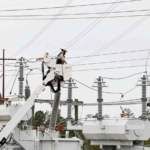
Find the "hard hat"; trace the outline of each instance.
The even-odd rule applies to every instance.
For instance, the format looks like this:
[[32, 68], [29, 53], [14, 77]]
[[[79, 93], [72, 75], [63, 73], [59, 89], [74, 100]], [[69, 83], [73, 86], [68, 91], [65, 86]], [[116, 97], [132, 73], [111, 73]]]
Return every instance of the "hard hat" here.
[[65, 48], [60, 48], [61, 50], [67, 52], [67, 49]]

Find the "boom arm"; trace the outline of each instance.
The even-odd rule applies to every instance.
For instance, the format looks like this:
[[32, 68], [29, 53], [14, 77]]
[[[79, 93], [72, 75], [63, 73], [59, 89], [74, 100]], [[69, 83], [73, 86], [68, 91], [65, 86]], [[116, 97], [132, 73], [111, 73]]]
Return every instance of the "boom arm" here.
[[[69, 80], [71, 76], [71, 73], [72, 65], [56, 65], [56, 63], [50, 58], [48, 53], [47, 52], [44, 56], [44, 62], [47, 66], [51, 68], [50, 71], [47, 76], [43, 82], [43, 84], [38, 87], [35, 91], [28, 99], [25, 103], [17, 112], [0, 133], [0, 144], [3, 145], [6, 141], [6, 139], [13, 130], [21, 120], [34, 104], [35, 99], [44, 89], [44, 88], [47, 84], [49, 82], [55, 79], [55, 75], [61, 75], [63, 78], [63, 82]], [[53, 84], [55, 84], [54, 82]]]
[[44, 85], [40, 85], [35, 91], [28, 99], [25, 103], [17, 112], [13, 117], [7, 124], [4, 128], [0, 133], [0, 142], [1, 140], [0, 144], [3, 145], [5, 143], [6, 139], [13, 130], [25, 115], [30, 109], [34, 104], [34, 102], [38, 95], [43, 91], [45, 86]]

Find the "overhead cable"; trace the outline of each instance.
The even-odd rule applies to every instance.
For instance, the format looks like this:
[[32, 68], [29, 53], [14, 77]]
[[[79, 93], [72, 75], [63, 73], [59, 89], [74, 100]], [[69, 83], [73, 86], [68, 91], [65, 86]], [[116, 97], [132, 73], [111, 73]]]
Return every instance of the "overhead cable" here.
[[11, 90], [9, 94], [11, 95], [12, 93], [13, 88], [15, 84], [17, 77], [19, 73], [19, 70], [14, 80]]
[[21, 53], [23, 51], [29, 46], [39, 37], [53, 24], [57, 17], [59, 17], [59, 13], [60, 15], [66, 8], [73, 0], [68, 0], [67, 2], [63, 7], [58, 13], [57, 16], [52, 19], [36, 36], [33, 37], [35, 38], [33, 38], [25, 45], [19, 50], [14, 54], [10, 57], [14, 57]]
[[[27, 59], [23, 57], [23, 59], [27, 61], [28, 62], [32, 63], [36, 63], [37, 61], [37, 59], [35, 58]], [[33, 59], [35, 59], [35, 61], [30, 61]]]
[[[78, 16], [83, 15], [94, 15], [103, 14], [107, 14], [108, 12], [92, 12], [88, 13], [74, 13], [68, 14], [70, 13], [65, 14], [61, 14], [58, 16], [73, 16], [71, 15], [76, 16], [80, 15]], [[46, 17], [51, 16], [55, 16], [58, 14], [50, 14], [48, 15], [0, 15], [0, 17], [43, 17], [41, 16]], [[140, 10], [132, 10], [118, 11], [109, 12], [110, 13], [108, 14], [122, 13], [128, 13], [137, 12], [141, 12], [150, 11], [150, 9], [144, 9]]]
[[147, 72], [138, 72], [140, 73], [133, 74], [125, 77], [119, 78], [113, 78], [103, 77], [101, 78], [112, 80], [120, 80], [128, 78], [141, 74], [146, 73]]
[[74, 62], [75, 63], [80, 63], [87, 60], [92, 57], [93, 54], [98, 54], [103, 51], [117, 42], [132, 31], [147, 19], [148, 19], [148, 16], [145, 16], [150, 14], [150, 13], [149, 11], [147, 14], [131, 26], [123, 32], [118, 36], [112, 40], [107, 44], [95, 51], [88, 56], [92, 56], [86, 59], [82, 59], [78, 61]]
[[[10, 9], [0, 10], [1, 12], [4, 11], [23, 11], [38, 10], [42, 10], [49, 9], [47, 10], [54, 9], [64, 8], [64, 6], [58, 6], [56, 7], [51, 7], [37, 8], [33, 8], [19, 9]], [[104, 5], [111, 4], [113, 4], [117, 2], [109, 2], [105, 3], [102, 3], [90, 4], [76, 5], [66, 6], [66, 8], [83, 7], [92, 6]], [[123, 1], [117, 3], [121, 3], [133, 2], [142, 1], [140, 0], [129, 0], [127, 1]]]
[[[82, 66], [89, 65], [87, 66], [92, 65], [103, 64], [112, 63], [125, 62], [133, 61], [137, 61], [146, 60], [146, 58], [142, 58], [140, 59], [136, 59], [126, 60], [112, 61], [107, 61], [109, 62], [105, 61], [107, 62], [102, 62], [92, 63], [82, 64], [72, 65], [73, 67], [76, 66]], [[6, 70], [6, 72], [9, 71], [15, 71], [13, 70]], [[40, 69], [38, 68], [30, 68], [33, 69]], [[2, 72], [1, 69], [0, 72]], [[47, 68], [46, 66], [45, 68]], [[29, 67], [28, 69], [30, 69]], [[150, 59], [150, 58], [149, 57], [149, 59]], [[13, 66], [12, 65], [12, 67], [13, 67]]]
[[103, 62], [91, 63], [81, 64], [71, 65], [74, 66], [79, 66], [92, 65], [102, 64], [109, 63], [114, 63], [123, 62], [136, 61], [146, 60], [146, 58], [140, 58], [142, 59], [137, 59], [125, 60], [111, 61], [107, 62]]
[[[105, 18], [99, 18], [101, 17], [107, 16], [119, 3], [116, 2], [120, 2], [123, 0], [117, 1], [119, 0], [116, 0], [115, 3], [113, 3], [105, 12], [107, 13], [103, 16], [103, 14], [100, 15], [98, 19], [97, 17], [97, 19], [93, 22], [79, 34], [68, 43], [64, 46], [68, 48], [74, 44], [80, 39], [84, 36], [96, 26]], [[58, 52], [57, 50], [54, 54], [57, 52]]]
[[[77, 80], [72, 78], [73, 80], [77, 82], [90, 89], [95, 91], [99, 91], [95, 89], [88, 86], [81, 82]], [[106, 92], [102, 91], [102, 93], [113, 94], [121, 94], [122, 96], [122, 93], [110, 92]]]
[[[150, 16], [150, 14], [146, 15], [134, 15], [120, 16], [115, 16], [101, 17], [96, 17], [98, 16], [94, 17], [79, 17], [65, 18], [58, 18], [54, 20], [73, 20], [82, 19], [80, 20], [87, 19], [93, 19], [106, 18], [104, 19], [118, 18], [133, 17], [139, 17], [146, 16]], [[54, 18], [0, 18], [0, 20], [32, 20], [30, 21], [35, 20], [51, 20]], [[68, 49], [70, 47], [69, 45]]]
[[150, 50], [149, 50], [146, 61], [145, 67], [146, 77], [148, 81], [147, 71], [148, 59], [149, 61]]
[[[129, 68], [131, 68], [142, 67], [146, 65], [137, 65], [138, 66], [127, 66], [119, 67], [105, 68], [100, 68], [92, 69], [78, 70], [74, 70], [71, 72], [77, 72], [86, 71], [90, 71], [103, 70], [116, 69]], [[146, 66], [150, 66], [150, 65], [148, 65]]]
[[124, 95], [124, 96], [132, 91], [138, 87], [139, 86], [135, 86], [135, 87], [131, 89], [122, 95]]
[[[73, 74], [74, 72], [81, 72], [81, 71], [97, 71], [97, 70], [122, 69], [124, 68], [127, 69], [127, 68], [136, 68], [136, 67], [142, 67], [146, 65], [137, 65], [137, 66], [123, 66], [123, 67], [111, 67], [111, 68], [95, 68], [96, 69], [72, 70]], [[30, 75], [36, 75], [39, 74], [39, 73], [35, 73], [35, 74], [30, 74]], [[39, 68], [31, 68], [31, 69], [39, 69]], [[8, 71], [15, 71], [15, 70], [8, 70]], [[6, 75], [6, 76], [12, 76], [12, 75]], [[147, 65], [147, 66], [150, 66], [150, 65]], [[41, 73], [40, 73], [41, 74]]]
[[92, 57], [90, 56], [94, 57], [97, 56], [110, 55], [120, 54], [133, 53], [140, 52], [149, 51], [150, 49], [146, 49], [144, 50], [140, 50], [126, 51], [121, 52], [109, 53], [99, 54], [88, 56], [90, 55], [83, 56], [69, 57], [65, 58], [67, 59], [71, 59], [80, 58]]
[[[141, 61], [146, 60], [146, 58], [142, 58], [140, 59], [136, 59], [124, 60], [112, 61], [100, 62], [92, 63], [80, 64], [72, 65], [73, 67], [78, 66], [86, 66], [89, 65], [87, 66], [92, 65], [105, 64], [112, 63], [119, 63], [124, 62], [137, 61]], [[149, 59], [150, 59], [150, 58], [149, 57]], [[45, 66], [45, 68], [46, 68], [46, 67]]]
[[[68, 48], [69, 48], [77, 42], [82, 38], [93, 29], [102, 21], [103, 21], [104, 17], [108, 16], [108, 14], [114, 10], [118, 5], [119, 4], [118, 2], [117, 4], [118, 0], [116, 0], [115, 3], [106, 10], [106, 14], [103, 15], [102, 13], [98, 18], [95, 18], [97, 19], [93, 22], [85, 29], [78, 35], [74, 38], [68, 43], [64, 46]], [[122, 0], [119, 1], [120, 2], [122, 2]]]

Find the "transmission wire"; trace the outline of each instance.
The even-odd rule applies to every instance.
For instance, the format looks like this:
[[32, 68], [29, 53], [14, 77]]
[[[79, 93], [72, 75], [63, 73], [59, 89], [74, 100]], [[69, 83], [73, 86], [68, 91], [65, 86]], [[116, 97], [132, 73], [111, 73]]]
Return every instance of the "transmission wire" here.
[[[74, 62], [75, 63], [79, 63], [87, 60], [91, 58], [92, 56], [90, 55], [97, 53], [99, 53], [103, 51], [107, 48], [119, 41], [119, 40], [125, 36], [133, 30], [142, 23], [149, 17], [147, 16], [148, 17], [145, 16], [143, 17], [135, 23], [122, 33], [118, 36], [112, 40], [110, 41], [112, 42], [110, 42], [104, 46], [94, 52], [89, 55], [89, 58], [85, 59], [82, 59], [78, 61]], [[149, 11], [146, 15], [149, 15], [150, 13]]]
[[[1, 12], [4, 11], [23, 11], [34, 10], [38, 10], [49, 9], [47, 10], [53, 9], [64, 8], [64, 6], [59, 6], [57, 7], [52, 7], [38, 8], [34, 8], [20, 9], [12, 9], [0, 10]], [[103, 3], [91, 4], [77, 5], [66, 6], [66, 8], [81, 7], [93, 6], [102, 5], [113, 4], [117, 2], [107, 2], [109, 3]], [[140, 0], [130, 0], [126, 1], [118, 2], [119, 3], [133, 2], [142, 1]]]

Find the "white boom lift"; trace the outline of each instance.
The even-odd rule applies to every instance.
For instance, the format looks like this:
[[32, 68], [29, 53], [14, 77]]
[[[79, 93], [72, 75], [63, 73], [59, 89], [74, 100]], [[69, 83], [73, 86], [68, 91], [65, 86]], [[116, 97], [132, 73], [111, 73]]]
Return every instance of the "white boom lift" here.
[[[45, 64], [49, 69], [49, 71], [42, 84], [38, 86], [38, 87], [34, 92], [27, 100], [24, 105], [21, 106], [16, 112], [0, 133], [0, 146], [2, 147], [6, 142], [9, 135], [13, 134], [13, 138], [23, 149], [30, 150], [40, 150], [52, 150], [52, 148], [51, 147], [55, 146], [56, 148], [56, 150], [58, 149], [59, 150], [61, 146], [61, 143], [58, 147], [58, 141], [63, 144], [67, 141], [56, 138], [56, 134], [52, 133], [46, 133], [48, 134], [47, 136], [45, 135], [47, 141], [43, 141], [40, 143], [40, 137], [39, 132], [36, 139], [34, 138], [33, 140], [33, 136], [30, 137], [29, 135], [17, 128], [16, 127], [18, 124], [24, 117], [29, 111], [34, 104], [35, 100], [40, 93], [44, 90], [45, 86], [50, 85], [54, 93], [58, 94], [56, 93], [60, 93], [60, 87], [63, 86], [63, 83], [71, 78], [71, 72], [72, 66], [67, 64], [65, 65], [56, 65], [56, 63], [50, 57], [48, 53], [47, 52], [44, 56], [44, 58], [42, 59]], [[67, 142], [71, 144], [74, 144], [74, 150], [79, 150], [80, 140], [76, 138], [77, 139], [68, 139]], [[57, 86], [58, 83], [59, 88], [55, 91], [54, 86]], [[57, 98], [55, 99], [60, 99], [60, 95], [55, 97]], [[32, 135], [32, 132], [34, 133], [35, 131], [30, 131], [30, 135]], [[70, 146], [69, 145], [68, 150], [72, 147]], [[39, 142], [40, 144], [43, 146], [39, 146]], [[27, 142], [30, 141], [29, 143]], [[51, 142], [51, 146], [50, 145]], [[36, 147], [35, 145], [36, 143]]]
[[[141, 100], [142, 106], [142, 113], [141, 118], [111, 118], [103, 119], [103, 108], [102, 87], [106, 87], [100, 76], [96, 82], [98, 90], [98, 100], [97, 98], [98, 106], [98, 114], [97, 118], [86, 119], [83, 124], [72, 125], [72, 118], [71, 114], [72, 106], [72, 84], [70, 79], [72, 66], [70, 65], [57, 65], [49, 55], [47, 52], [42, 59], [44, 63], [49, 69], [46, 76], [44, 76], [44, 81], [34, 92], [27, 100], [23, 106], [14, 107], [13, 104], [11, 108], [3, 106], [0, 106], [0, 125], [6, 125], [0, 133], [0, 149], [5, 150], [9, 149], [4, 147], [8, 140], [11, 135], [13, 139], [17, 144], [15, 148], [13, 144], [9, 150], [72, 150], [81, 150], [82, 141], [77, 138], [68, 138], [68, 130], [81, 130], [84, 135], [86, 139], [91, 140], [91, 145], [99, 145], [101, 150], [143, 150], [144, 146], [144, 141], [148, 140], [150, 136], [150, 122], [147, 118], [146, 110], [147, 104], [146, 87], [150, 85], [147, 81], [145, 75], [141, 79], [142, 84], [137, 85], [142, 87], [142, 96]], [[55, 96], [52, 112], [50, 124], [50, 129], [46, 130], [31, 130], [31, 129], [23, 131], [17, 128], [19, 122], [25, 119], [26, 114], [28, 114], [32, 106], [33, 106], [38, 95], [44, 90], [45, 86], [50, 86], [52, 92], [56, 93]], [[63, 87], [65, 81], [68, 81], [68, 98], [67, 102], [68, 108], [67, 125], [66, 138], [60, 138], [60, 133], [55, 131], [57, 114], [59, 104], [60, 100], [60, 88]], [[54, 87], [58, 87], [55, 91]], [[27, 120], [30, 120], [30, 115], [29, 117]], [[123, 102], [119, 104], [124, 104]]]

